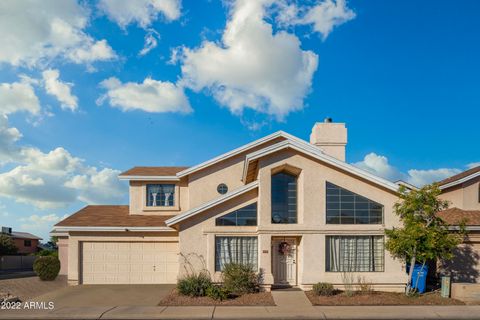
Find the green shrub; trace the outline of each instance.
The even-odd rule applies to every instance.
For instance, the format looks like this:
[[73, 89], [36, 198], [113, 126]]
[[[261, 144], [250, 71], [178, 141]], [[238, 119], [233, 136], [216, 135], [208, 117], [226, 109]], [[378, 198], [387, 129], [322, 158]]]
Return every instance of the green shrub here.
[[14, 242], [10, 236], [4, 234], [0, 234], [0, 256], [3, 255], [12, 255], [17, 253], [17, 249]]
[[209, 297], [216, 300], [225, 300], [228, 298], [229, 294], [228, 290], [221, 286], [216, 285], [212, 285], [207, 289], [206, 294]]
[[223, 275], [224, 288], [228, 291], [236, 295], [244, 295], [242, 294], [257, 292], [259, 288], [259, 284], [258, 277], [255, 272], [251, 265], [247, 265], [235, 263], [229, 263], [224, 266]]
[[54, 280], [57, 276], [60, 270], [60, 263], [59, 259], [53, 256], [43, 256], [37, 258], [33, 264], [33, 268], [35, 272], [41, 280], [46, 281], [50, 281]]
[[333, 285], [329, 283], [320, 282], [313, 285], [313, 291], [315, 295], [322, 296], [329, 296], [333, 295], [335, 291]]
[[209, 275], [203, 271], [199, 273], [186, 276], [177, 282], [177, 289], [179, 293], [183, 295], [195, 297], [206, 296], [208, 288], [212, 287], [212, 282]]

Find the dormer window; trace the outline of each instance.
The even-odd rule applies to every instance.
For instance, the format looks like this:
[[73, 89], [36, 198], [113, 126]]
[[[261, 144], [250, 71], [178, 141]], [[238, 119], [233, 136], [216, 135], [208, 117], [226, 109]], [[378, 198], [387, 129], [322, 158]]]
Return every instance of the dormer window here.
[[147, 191], [147, 199], [146, 203], [148, 207], [169, 207], [174, 206], [175, 192], [175, 184], [148, 184], [146, 189]]
[[277, 224], [293, 224], [297, 223], [297, 178], [296, 176], [286, 172], [278, 172], [280, 173], [273, 174], [271, 178], [271, 215], [272, 223]]

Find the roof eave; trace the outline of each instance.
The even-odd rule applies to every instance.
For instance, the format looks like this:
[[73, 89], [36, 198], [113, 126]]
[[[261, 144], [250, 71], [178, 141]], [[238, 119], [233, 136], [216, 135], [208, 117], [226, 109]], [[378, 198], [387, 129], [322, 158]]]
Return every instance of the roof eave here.
[[304, 141], [286, 132], [280, 130], [264, 137], [244, 145], [231, 151], [206, 161], [197, 165], [184, 170], [177, 173], [177, 177], [181, 178], [190, 174], [208, 167], [219, 162], [227, 159], [231, 157], [255, 147], [259, 145], [280, 137], [291, 140], [298, 141]]
[[180, 178], [176, 176], [158, 176], [152, 175], [148, 176], [138, 175], [120, 175], [118, 176], [119, 180], [140, 181], [180, 181]]
[[372, 182], [392, 191], [397, 192], [399, 187], [398, 185], [385, 179], [379, 177], [359, 168], [353, 166], [345, 162], [328, 155], [324, 153], [316, 147], [309, 144], [303, 141], [290, 140], [286, 140], [247, 155], [244, 164], [242, 181], [245, 181], [248, 170], [248, 166], [250, 162], [272, 153], [288, 148], [290, 148], [306, 154], [325, 162], [329, 164]]
[[480, 176], [480, 171], [476, 172], [463, 178], [441, 185], [438, 187], [442, 190], [447, 189], [449, 188], [468, 181], [472, 179]]
[[50, 233], [61, 233], [79, 231], [85, 231], [108, 232], [130, 232], [128, 231], [135, 232], [169, 232], [176, 231], [175, 229], [168, 227], [152, 227], [130, 226], [55, 226]]

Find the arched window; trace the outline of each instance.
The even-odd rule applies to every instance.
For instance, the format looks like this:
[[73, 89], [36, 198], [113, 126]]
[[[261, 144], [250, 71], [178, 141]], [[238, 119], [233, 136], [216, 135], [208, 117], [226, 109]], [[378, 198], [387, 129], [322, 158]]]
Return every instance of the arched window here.
[[271, 176], [271, 218], [272, 223], [294, 224], [297, 223], [297, 176], [285, 172], [279, 172]]

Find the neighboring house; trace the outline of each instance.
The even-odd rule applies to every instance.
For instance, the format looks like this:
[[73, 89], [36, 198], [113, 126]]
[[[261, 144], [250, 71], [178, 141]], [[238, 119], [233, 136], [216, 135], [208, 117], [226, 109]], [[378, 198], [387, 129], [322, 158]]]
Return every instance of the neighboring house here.
[[39, 242], [42, 238], [26, 232], [20, 232], [12, 231], [12, 228], [6, 227], [2, 227], [2, 233], [12, 238], [18, 251], [16, 252], [19, 254], [25, 254], [36, 253], [38, 250]]
[[130, 203], [126, 206], [88, 206], [55, 225], [51, 234], [59, 237], [58, 245], [63, 274], [68, 274], [69, 284], [132, 283], [173, 283], [192, 268], [199, 271], [205, 267], [217, 281], [225, 264], [229, 262], [250, 263], [262, 274], [265, 287], [290, 285], [308, 289], [315, 283], [321, 281], [343, 286], [343, 271], [353, 271], [379, 290], [403, 291], [407, 280], [402, 262], [394, 259], [384, 249], [384, 229], [401, 225], [392, 208], [398, 197], [398, 185], [353, 166], [345, 162], [345, 148], [347, 141], [347, 130], [344, 124], [327, 120], [323, 123], [315, 123], [310, 138], [310, 143], [281, 131], [269, 135], [190, 168], [184, 167], [136, 167], [121, 174], [119, 178], [130, 182]]
[[439, 186], [442, 191], [441, 198], [450, 201], [450, 208], [440, 213], [440, 217], [448, 223], [455, 227], [464, 222], [468, 232], [468, 236], [464, 243], [456, 251], [455, 258], [445, 266], [452, 274], [455, 282], [467, 282], [480, 283], [480, 165], [439, 182]]

